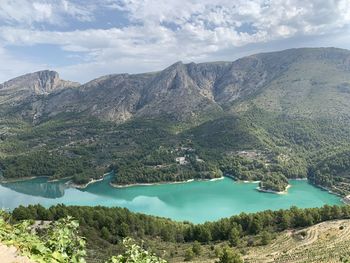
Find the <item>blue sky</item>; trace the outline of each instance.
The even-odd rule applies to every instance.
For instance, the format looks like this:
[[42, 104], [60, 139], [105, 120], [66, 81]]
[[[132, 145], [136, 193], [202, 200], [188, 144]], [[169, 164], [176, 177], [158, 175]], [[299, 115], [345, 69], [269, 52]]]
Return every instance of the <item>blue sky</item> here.
[[350, 49], [350, 0], [198, 0], [31, 0], [0, 0], [0, 82], [25, 73], [46, 69], [58, 70], [62, 78], [81, 82], [85, 82], [102, 75], [114, 73], [135, 73], [159, 70], [177, 61], [194, 62], [225, 60], [231, 61], [249, 54], [299, 47], [333, 46]]

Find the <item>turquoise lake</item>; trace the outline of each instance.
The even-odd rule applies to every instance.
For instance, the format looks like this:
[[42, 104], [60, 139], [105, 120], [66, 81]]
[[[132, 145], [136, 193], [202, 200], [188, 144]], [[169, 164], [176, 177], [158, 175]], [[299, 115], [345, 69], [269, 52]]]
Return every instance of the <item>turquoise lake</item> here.
[[215, 220], [244, 212], [255, 212], [269, 209], [274, 210], [295, 206], [303, 208], [310, 207], [319, 207], [324, 205], [342, 204], [340, 197], [331, 194], [313, 186], [304, 180], [290, 180], [291, 187], [286, 194], [280, 195], [268, 193], [261, 193], [256, 190], [257, 183], [240, 183], [227, 178], [215, 181], [201, 181], [179, 184], [168, 184], [149, 186], [139, 186], [124, 188], [114, 188], [109, 185], [110, 180], [107, 176], [105, 180], [93, 184], [82, 190], [67, 187], [63, 182], [54, 182], [48, 183], [44, 177], [26, 181], [4, 184], [0, 185], [0, 208], [12, 209], [20, 205], [26, 205], [39, 203], [46, 207], [61, 203], [68, 205], [80, 205], [93, 206], [100, 205], [109, 207], [113, 206], [126, 207], [132, 211], [161, 216], [177, 220], [186, 220], [197, 223]]

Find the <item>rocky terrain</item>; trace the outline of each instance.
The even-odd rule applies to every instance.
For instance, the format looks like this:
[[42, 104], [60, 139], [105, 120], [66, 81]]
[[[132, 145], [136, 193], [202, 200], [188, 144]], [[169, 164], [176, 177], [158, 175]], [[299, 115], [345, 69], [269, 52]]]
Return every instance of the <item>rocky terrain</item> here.
[[128, 74], [122, 74], [110, 75], [99, 78], [80, 86], [76, 83], [60, 80], [57, 72], [45, 71], [25, 75], [1, 84], [0, 89], [0, 96], [2, 103], [22, 101], [30, 96], [38, 97], [23, 109], [36, 108], [31, 114], [37, 117], [48, 116], [52, 117], [63, 112], [71, 112], [82, 113], [115, 122], [123, 122], [134, 117], [164, 117], [174, 121], [187, 121], [205, 119], [226, 112], [237, 112], [245, 111], [254, 106], [274, 112], [290, 115], [316, 118], [325, 117], [349, 118], [350, 114], [347, 103], [350, 97], [350, 51], [331, 48], [320, 48], [318, 49], [293, 49], [279, 52], [254, 55], [237, 60], [233, 62], [195, 63], [185, 64], [178, 62], [159, 72], [132, 75]]

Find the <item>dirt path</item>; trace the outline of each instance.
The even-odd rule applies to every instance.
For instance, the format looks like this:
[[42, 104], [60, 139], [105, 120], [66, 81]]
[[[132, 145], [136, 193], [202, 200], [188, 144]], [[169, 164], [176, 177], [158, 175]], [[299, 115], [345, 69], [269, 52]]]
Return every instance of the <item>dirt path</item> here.
[[13, 247], [10, 247], [0, 244], [0, 262], [3, 263], [35, 263], [27, 258], [22, 256], [19, 256], [19, 254], [16, 248], [12, 246]]

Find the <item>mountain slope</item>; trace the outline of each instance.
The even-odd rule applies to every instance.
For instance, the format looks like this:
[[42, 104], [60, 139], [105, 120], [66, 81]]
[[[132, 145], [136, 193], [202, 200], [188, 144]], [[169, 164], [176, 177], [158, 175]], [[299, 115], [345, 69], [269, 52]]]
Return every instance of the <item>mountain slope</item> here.
[[67, 110], [86, 113], [107, 120], [122, 122], [133, 117], [164, 117], [176, 121], [192, 121], [205, 116], [214, 116], [226, 111], [246, 111], [254, 105], [265, 110], [289, 115], [315, 118], [322, 117], [336, 117], [349, 118], [350, 112], [347, 103], [350, 97], [350, 52], [345, 50], [331, 48], [327, 49], [298, 49], [255, 55], [243, 58], [233, 62], [202, 63], [198, 64], [193, 63], [185, 64], [179, 62], [160, 72], [146, 74], [130, 75], [129, 74], [106, 76], [88, 83], [77, 89], [65, 90], [48, 98], [45, 104], [44, 113], [52, 116]]
[[[326, 160], [332, 151], [348, 152], [350, 131], [350, 51], [332, 48], [304, 48], [252, 55], [232, 62], [196, 63], [185, 64], [178, 62], [159, 72], [140, 74], [119, 74], [104, 76], [82, 85], [60, 80], [55, 72], [44, 71], [23, 76], [2, 84], [0, 91], [0, 132], [2, 143], [0, 147], [0, 168], [4, 170], [5, 177], [27, 176], [29, 171], [37, 175], [48, 173], [56, 178], [73, 174], [76, 182], [85, 183], [91, 178], [98, 178], [103, 172], [114, 168], [118, 173], [115, 183], [140, 183], [215, 178], [224, 173], [230, 173], [242, 180], [269, 180], [273, 178], [279, 189], [285, 188], [287, 178], [305, 177], [320, 160], [316, 157], [323, 156]], [[50, 167], [39, 169], [45, 161], [48, 152], [50, 155]], [[175, 159], [186, 156], [186, 165], [179, 164]], [[55, 165], [66, 163], [66, 167], [58, 169]], [[313, 182], [322, 182], [312, 177]], [[331, 182], [337, 185], [338, 179]], [[334, 190], [339, 188], [327, 185]]]
[[10, 80], [0, 85], [0, 117], [19, 116], [34, 123], [39, 118], [42, 107], [44, 97], [57, 91], [70, 87], [77, 87], [81, 85], [75, 82], [67, 81], [60, 79], [59, 74], [54, 71], [44, 70], [46, 71], [40, 71], [24, 75]]
[[24, 75], [10, 80], [0, 85], [0, 104], [9, 103], [13, 104], [17, 102], [17, 103], [33, 95], [46, 95], [52, 92], [68, 87], [75, 87], [80, 85], [77, 83], [60, 79], [58, 73], [53, 71], [45, 70], [46, 71], [41, 71]]
[[[345, 50], [333, 49], [298, 49], [285, 52], [288, 53], [293, 53], [289, 55], [294, 58], [294, 61], [288, 65], [288, 70], [282, 72], [267, 85], [255, 96], [241, 103], [237, 108], [244, 109], [253, 105], [266, 110], [294, 116], [300, 116], [310, 118], [341, 118], [349, 119], [350, 115], [349, 100], [350, 102], [350, 52]], [[269, 56], [269, 54], [260, 55], [261, 56]], [[284, 52], [280, 52], [281, 57]]]
[[253, 55], [231, 62], [202, 63], [198, 64], [193, 63], [185, 64], [179, 62], [159, 72], [133, 75], [121, 74], [105, 76], [73, 89], [78, 84], [60, 80], [56, 72], [44, 71], [26, 75], [7, 82], [1, 85], [0, 96], [2, 103], [20, 101], [32, 95], [51, 94], [37, 101], [33, 102], [27, 107], [36, 107], [38, 116], [52, 117], [58, 114], [66, 112], [82, 113], [87, 116], [94, 116], [104, 120], [108, 120], [120, 123], [135, 117], [158, 118], [165, 118], [178, 122], [190, 122], [216, 116], [226, 112], [236, 112], [247, 111], [254, 106], [269, 111], [295, 116], [300, 116], [310, 118], [349, 118], [350, 114], [348, 103], [350, 96], [350, 51], [331, 48], [315, 48], [313, 49], [294, 49], [278, 52]]

